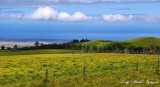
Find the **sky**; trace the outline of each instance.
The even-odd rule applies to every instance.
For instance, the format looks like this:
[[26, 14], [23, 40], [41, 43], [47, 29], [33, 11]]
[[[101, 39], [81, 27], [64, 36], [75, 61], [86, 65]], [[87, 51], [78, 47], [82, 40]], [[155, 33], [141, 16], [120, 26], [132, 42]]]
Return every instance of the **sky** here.
[[124, 40], [128, 40], [133, 38], [149, 36], [156, 37], [160, 37], [160, 0], [0, 0], [0, 40], [11, 39], [50, 39], [58, 39], [60, 40], [65, 39], [69, 40], [74, 39], [94, 39], [115, 40], [121, 41]]

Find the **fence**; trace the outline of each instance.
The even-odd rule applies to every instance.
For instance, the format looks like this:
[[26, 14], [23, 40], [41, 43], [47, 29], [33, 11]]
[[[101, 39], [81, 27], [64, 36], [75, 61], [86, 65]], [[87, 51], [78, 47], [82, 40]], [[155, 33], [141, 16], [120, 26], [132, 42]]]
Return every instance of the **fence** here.
[[[160, 61], [158, 60], [157, 59], [157, 64], [156, 64], [152, 67], [156, 67], [151, 69], [152, 71], [153, 69], [156, 73], [156, 74], [160, 75], [160, 71], [159, 73], [160, 69]], [[136, 72], [140, 72], [139, 71], [143, 69], [139, 68], [141, 65], [142, 64], [138, 62], [140, 61], [137, 61], [133, 64], [135, 64], [132, 70]], [[81, 74], [85, 81], [85, 78], [87, 78], [87, 73], [89, 70], [87, 66], [83, 66], [81, 72], [83, 74]], [[116, 73], [116, 68], [118, 67], [114, 66], [116, 63], [111, 63], [110, 66], [110, 68], [108, 68], [108, 71], [110, 71], [111, 75], [112, 74]], [[49, 82], [49, 77], [48, 76], [50, 73], [48, 69], [46, 69], [45, 74], [45, 81], [44, 79], [45, 83]], [[109, 73], [110, 72], [108, 72], [108, 73]]]

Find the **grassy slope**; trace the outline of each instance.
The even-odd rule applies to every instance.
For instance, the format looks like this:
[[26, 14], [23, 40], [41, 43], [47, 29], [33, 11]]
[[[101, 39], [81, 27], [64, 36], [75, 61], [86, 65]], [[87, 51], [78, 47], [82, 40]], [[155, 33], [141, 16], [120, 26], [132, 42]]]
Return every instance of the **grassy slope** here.
[[59, 54], [72, 53], [76, 53], [80, 51], [76, 50], [72, 50], [58, 49], [52, 49], [54, 50], [50, 49], [45, 49], [47, 50], [34, 50], [20, 51], [13, 51], [3, 50], [5, 51], [0, 50], [0, 56], [4, 56], [15, 55], [24, 55], [37, 54]]
[[[147, 79], [156, 81], [160, 82], [159, 77], [160, 76], [159, 71], [156, 71], [157, 64], [157, 60], [159, 60], [160, 56], [158, 55], [143, 55], [121, 54], [108, 54], [102, 53], [104, 54], [48, 54], [28, 55], [24, 55], [4, 56], [0, 56], [0, 87], [160, 87], [160, 84], [149, 84], [145, 83], [141, 84], [135, 84], [131, 83], [127, 84], [122, 84], [118, 83], [121, 79], [125, 79], [126, 80], [131, 81], [134, 79], [142, 80], [147, 81]], [[44, 82], [45, 74], [45, 70], [48, 69], [48, 75], [49, 81], [46, 85]], [[87, 65], [85, 81], [82, 75], [82, 68], [82, 67]], [[139, 61], [139, 71], [136, 71], [136, 61]], [[114, 64], [113, 67], [113, 71], [111, 71], [110, 64]]]
[[84, 45], [93, 46], [97, 46], [98, 48], [102, 48], [106, 46], [111, 43], [113, 42], [111, 41], [99, 40], [94, 40], [92, 41], [87, 42], [82, 44]]
[[[160, 38], [150, 37], [140, 37], [142, 38], [138, 38], [126, 41], [121, 42], [117, 42], [123, 44], [125, 46], [130, 46], [128, 45], [137, 46], [135, 47], [140, 46], [145, 47], [156, 46], [160, 46]], [[113, 41], [98, 40], [94, 40], [92, 41], [81, 43], [79, 43], [79, 44], [91, 46], [96, 46], [102, 48], [107, 46], [113, 43], [117, 43]]]
[[92, 40], [88, 42], [83, 42], [77, 43], [75, 44], [79, 44], [92, 47], [95, 46], [97, 46], [99, 48], [103, 48], [107, 46], [109, 44], [113, 42], [114, 41], [102, 40]]
[[148, 46], [160, 46], [160, 38], [150, 37], [144, 37], [140, 38], [136, 38], [131, 40], [126, 41], [132, 43], [132, 45], [137, 46], [147, 47]]

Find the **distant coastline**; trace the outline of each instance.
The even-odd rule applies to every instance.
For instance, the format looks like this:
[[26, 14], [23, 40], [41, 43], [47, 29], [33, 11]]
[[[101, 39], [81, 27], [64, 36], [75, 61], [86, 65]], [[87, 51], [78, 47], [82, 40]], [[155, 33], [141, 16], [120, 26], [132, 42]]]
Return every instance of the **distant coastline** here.
[[[29, 42], [16, 41], [0, 41], [0, 46], [13, 47], [15, 46], [13, 45], [18, 45], [19, 47], [30, 46], [34, 46], [34, 43], [36, 42], [33, 42], [29, 41], [31, 42], [27, 41]], [[47, 43], [48, 44], [50, 42], [39, 42], [42, 43]]]
[[71, 41], [72, 40], [58, 39], [0, 39], [0, 46], [3, 46], [1, 45], [8, 47], [13, 47], [14, 45], [18, 45], [19, 47], [30, 46], [34, 46], [35, 42], [38, 41], [40, 43], [48, 44], [51, 43], [63, 43]]
[[72, 41], [68, 39], [41, 39], [27, 38], [0, 38], [0, 42], [33, 42], [37, 41], [42, 42], [56, 42], [58, 43], [63, 42], [61, 43], [65, 42]]

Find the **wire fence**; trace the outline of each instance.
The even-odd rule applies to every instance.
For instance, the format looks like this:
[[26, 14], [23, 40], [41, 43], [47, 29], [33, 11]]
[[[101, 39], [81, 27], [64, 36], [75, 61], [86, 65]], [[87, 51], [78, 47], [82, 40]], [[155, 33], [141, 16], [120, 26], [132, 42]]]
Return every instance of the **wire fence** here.
[[[147, 72], [151, 72], [153, 74], [160, 75], [160, 62], [158, 59], [157, 62], [149, 62], [151, 63], [145, 62], [147, 63], [143, 62], [136, 61], [133, 63], [120, 63], [122, 62], [116, 63], [111, 63], [105, 66], [95, 66], [97, 67], [93, 66], [82, 66], [82, 68], [81, 69], [77, 68], [72, 68], [71, 72], [73, 72], [67, 75], [76, 76], [80, 76], [84, 78], [87, 78], [87, 76], [90, 76], [104, 74], [118, 74], [116, 75], [127, 74], [127, 73], [130, 74], [132, 73], [137, 74], [135, 73], [139, 74], [143, 74]], [[53, 74], [52, 70], [46, 69], [45, 72], [45, 79], [46, 83], [49, 77], [50, 79], [49, 74]]]

